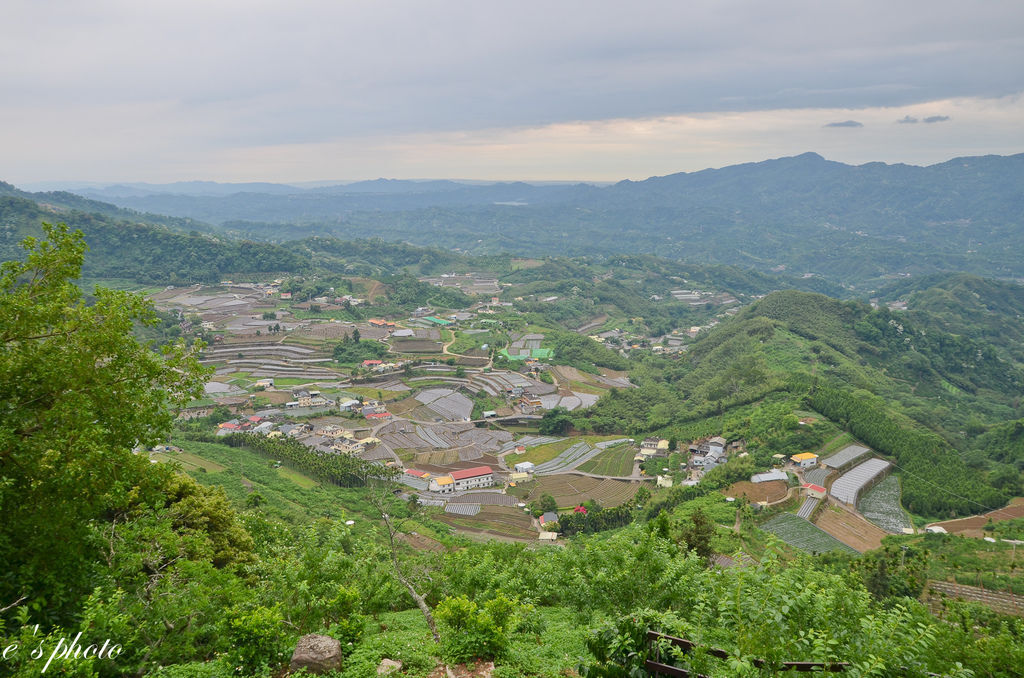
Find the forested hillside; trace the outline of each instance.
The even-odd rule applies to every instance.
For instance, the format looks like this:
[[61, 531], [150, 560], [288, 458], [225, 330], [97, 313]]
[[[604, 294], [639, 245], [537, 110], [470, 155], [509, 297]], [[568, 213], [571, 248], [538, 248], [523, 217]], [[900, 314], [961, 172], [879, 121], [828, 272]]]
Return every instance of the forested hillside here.
[[227, 275], [238, 273], [300, 272], [308, 269], [308, 260], [279, 246], [264, 243], [240, 241], [194, 233], [188, 234], [151, 224], [120, 220], [100, 214], [52, 207], [18, 197], [0, 197], [0, 258], [7, 260], [19, 257], [18, 243], [26, 236], [39, 236], [41, 222], [65, 222], [83, 232], [89, 249], [83, 271], [87, 276], [131, 279], [141, 283], [182, 284], [217, 281]]

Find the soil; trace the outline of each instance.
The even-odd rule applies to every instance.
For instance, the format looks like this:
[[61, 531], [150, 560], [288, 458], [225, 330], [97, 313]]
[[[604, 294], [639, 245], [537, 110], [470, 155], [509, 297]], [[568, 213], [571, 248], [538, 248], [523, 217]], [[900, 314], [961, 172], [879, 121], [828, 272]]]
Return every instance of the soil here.
[[725, 496], [745, 497], [752, 502], [766, 501], [770, 503], [781, 500], [786, 496], [788, 488], [787, 483], [781, 480], [775, 480], [764, 483], [753, 483], [749, 481], [742, 481], [734, 484], [724, 491]]
[[815, 524], [833, 537], [861, 553], [881, 547], [882, 539], [887, 533], [860, 516], [845, 510], [838, 512], [828, 506], [819, 511]]
[[1024, 497], [1018, 497], [1013, 499], [1007, 507], [984, 514], [933, 524], [943, 528], [949, 533], [960, 534], [971, 537], [980, 538], [986, 535], [983, 528], [990, 520], [994, 523], [1003, 520], [1024, 517]]

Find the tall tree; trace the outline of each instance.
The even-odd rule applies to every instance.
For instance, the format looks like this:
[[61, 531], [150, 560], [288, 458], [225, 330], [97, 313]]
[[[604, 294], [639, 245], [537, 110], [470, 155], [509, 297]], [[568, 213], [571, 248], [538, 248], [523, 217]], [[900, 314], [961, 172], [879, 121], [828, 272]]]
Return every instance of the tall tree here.
[[59, 610], [73, 603], [87, 580], [91, 559], [90, 523], [156, 491], [165, 478], [132, 449], [159, 442], [170, 428], [172, 409], [201, 394], [205, 372], [196, 359], [199, 346], [188, 348], [181, 342], [164, 346], [159, 354], [132, 338], [133, 322], [154, 323], [157, 316], [143, 296], [99, 288], [90, 304], [72, 281], [79, 277], [86, 248], [80, 232], [71, 233], [65, 225], [44, 225], [47, 240], [28, 238], [22, 243], [25, 259], [0, 264], [0, 424], [0, 561], [0, 605], [28, 594], [42, 609]]

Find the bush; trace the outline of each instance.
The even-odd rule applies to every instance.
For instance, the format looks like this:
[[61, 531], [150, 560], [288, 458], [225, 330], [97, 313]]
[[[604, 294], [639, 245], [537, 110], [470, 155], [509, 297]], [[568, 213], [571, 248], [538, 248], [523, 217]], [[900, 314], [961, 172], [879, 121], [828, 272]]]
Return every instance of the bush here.
[[229, 623], [232, 649], [228, 656], [231, 665], [238, 667], [239, 674], [247, 676], [266, 675], [271, 667], [276, 667], [288, 659], [287, 641], [283, 632], [282, 617], [277, 605], [272, 608], [260, 606], [250, 611], [236, 611]]
[[464, 663], [473, 659], [493, 659], [502, 655], [508, 646], [508, 629], [515, 626], [519, 604], [501, 594], [484, 603], [482, 607], [465, 597], [447, 598], [438, 605], [434, 614], [441, 628], [441, 655], [447, 663]]

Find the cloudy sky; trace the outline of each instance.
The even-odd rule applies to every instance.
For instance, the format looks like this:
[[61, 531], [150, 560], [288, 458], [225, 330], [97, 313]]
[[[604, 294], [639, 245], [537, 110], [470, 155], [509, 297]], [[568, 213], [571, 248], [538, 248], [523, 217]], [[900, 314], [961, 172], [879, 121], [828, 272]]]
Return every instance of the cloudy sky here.
[[434, 0], [290, 0], [286, 2], [194, 0], [5, 0], [0, 30], [0, 179], [21, 185], [42, 181], [271, 181], [354, 180], [380, 177], [557, 180], [635, 179], [814, 151], [849, 164], [875, 161], [932, 164], [960, 155], [1024, 153], [1024, 3], [1019, 1], [733, 1], [727, 0], [503, 2]]

